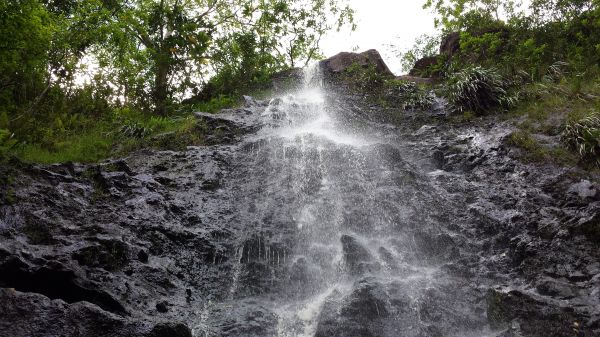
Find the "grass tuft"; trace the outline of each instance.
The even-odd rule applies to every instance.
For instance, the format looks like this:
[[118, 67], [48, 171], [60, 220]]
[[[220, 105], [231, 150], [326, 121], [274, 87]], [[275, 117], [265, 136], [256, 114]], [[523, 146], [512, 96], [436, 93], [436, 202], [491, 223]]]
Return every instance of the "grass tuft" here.
[[509, 95], [508, 90], [508, 84], [498, 72], [494, 69], [480, 67], [478, 66], [462, 70], [449, 76], [442, 89], [444, 95], [448, 100], [452, 108], [455, 112], [462, 113], [466, 111], [471, 111], [478, 115], [500, 106], [510, 107], [516, 103], [516, 97]]
[[580, 157], [585, 160], [593, 161], [600, 166], [600, 113], [596, 112], [590, 113], [590, 115], [575, 121], [568, 122], [561, 136], [562, 141], [570, 148], [578, 152]]

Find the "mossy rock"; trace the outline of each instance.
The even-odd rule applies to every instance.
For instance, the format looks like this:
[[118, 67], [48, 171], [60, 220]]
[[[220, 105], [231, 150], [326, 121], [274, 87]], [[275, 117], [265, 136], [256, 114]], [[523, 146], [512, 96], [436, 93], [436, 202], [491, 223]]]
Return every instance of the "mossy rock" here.
[[505, 327], [507, 323], [512, 320], [511, 313], [511, 309], [505, 306], [505, 298], [510, 295], [501, 292], [495, 289], [489, 289], [486, 300], [487, 304], [487, 315], [490, 326], [494, 329], [499, 329]]

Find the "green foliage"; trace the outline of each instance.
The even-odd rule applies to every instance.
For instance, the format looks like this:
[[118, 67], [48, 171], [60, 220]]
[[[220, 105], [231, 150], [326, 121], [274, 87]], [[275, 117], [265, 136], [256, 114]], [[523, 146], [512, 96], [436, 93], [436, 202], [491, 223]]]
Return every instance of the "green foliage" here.
[[425, 34], [418, 37], [415, 41], [413, 45], [409, 50], [405, 51], [401, 51], [397, 52], [399, 58], [400, 58], [402, 66], [402, 70], [407, 73], [412, 69], [417, 61], [426, 57], [431, 57], [437, 55], [439, 51], [439, 47], [441, 40], [440, 35], [429, 35]]
[[582, 159], [594, 161], [600, 166], [600, 113], [594, 112], [588, 116], [579, 120], [568, 122], [562, 134], [562, 139], [565, 144], [576, 151], [577, 151]]
[[14, 134], [12, 133], [8, 130], [4, 129], [0, 129], [0, 160], [4, 158], [11, 149], [15, 146], [17, 142], [14, 138]]
[[145, 126], [140, 123], [136, 122], [129, 121], [120, 128], [120, 132], [122, 136], [132, 138], [139, 138], [137, 139], [143, 138], [147, 136], [153, 132], [153, 129]]
[[481, 114], [500, 106], [508, 107], [516, 103], [516, 98], [508, 93], [508, 84], [495, 69], [488, 69], [480, 67], [474, 67], [462, 70], [449, 76], [442, 90], [448, 100], [454, 111], [462, 113], [465, 111], [471, 111], [477, 114]]
[[423, 88], [412, 82], [393, 80], [388, 80], [386, 83], [386, 97], [390, 100], [398, 103], [403, 110], [426, 110], [431, 109], [435, 102], [435, 95], [430, 91]]
[[234, 107], [239, 104], [239, 100], [227, 95], [220, 95], [220, 96], [212, 98], [206, 102], [196, 103], [191, 106], [192, 110], [197, 111], [212, 113], [216, 113], [224, 109], [230, 108]]
[[527, 6], [511, 1], [483, 0], [428, 0], [424, 7], [433, 8], [438, 14], [437, 24], [446, 32], [460, 31], [460, 52], [451, 60], [455, 67], [464, 68], [474, 64], [489, 67], [495, 67], [508, 74], [516, 74], [521, 71], [527, 72], [533, 80], [540, 80], [545, 74], [546, 69], [557, 61], [568, 62], [574, 70], [581, 72], [600, 62], [600, 54], [598, 48], [600, 44], [600, 9], [597, 0], [571, 0], [531, 1]]
[[38, 144], [25, 144], [16, 148], [15, 154], [21, 159], [29, 162], [48, 163], [73, 162], [94, 162], [108, 157], [113, 143], [113, 140], [99, 133], [94, 132], [89, 134], [77, 135], [54, 142], [51, 147], [36, 145]]
[[563, 148], [559, 147], [550, 147], [540, 144], [528, 130], [521, 129], [512, 133], [508, 141], [509, 145], [514, 146], [523, 150], [522, 154], [522, 158], [529, 161], [536, 161], [534, 162], [546, 161], [553, 162], [562, 165], [573, 165], [576, 163], [576, 159], [570, 152]]
[[386, 78], [379, 73], [376, 68], [375, 65], [371, 64], [367, 66], [364, 66], [358, 63], [354, 63], [345, 70], [347, 80], [357, 89], [361, 91], [366, 92], [380, 91], [383, 87], [386, 82]]
[[431, 108], [435, 102], [435, 96], [432, 91], [420, 86], [415, 83], [396, 79], [379, 73], [374, 65], [365, 66], [355, 63], [346, 69], [344, 80], [354, 89], [373, 99], [384, 106], [388, 106], [392, 105], [403, 110], [426, 110]]
[[[202, 135], [194, 132], [211, 132], [198, 129], [193, 119], [171, 116], [184, 109], [177, 103], [191, 93], [196, 94], [203, 88], [197, 109], [212, 112], [236, 105], [241, 94], [265, 87], [273, 72], [319, 57], [319, 39], [327, 31], [352, 22], [353, 12], [340, 1], [303, 0], [281, 1], [241, 0], [200, 0], [194, 1], [160, 0], [108, 1], [98, 0], [72, 1], [13, 0], [0, 2], [0, 154], [12, 154], [28, 160], [44, 162], [81, 161], [91, 162], [110, 155], [145, 146], [158, 147], [197, 145], [202, 143]], [[148, 115], [152, 110], [165, 118], [153, 118]], [[165, 134], [173, 134], [171, 141]]]
[[109, 44], [97, 46], [96, 53], [103, 64], [118, 65], [111, 74], [116, 86], [125, 88], [126, 96], [136, 99], [141, 106], [152, 106], [160, 114], [166, 113], [169, 105], [187, 90], [200, 88], [204, 76], [211, 76], [210, 92], [201, 97], [203, 101], [222, 94], [231, 95], [251, 84], [264, 82], [266, 77], [274, 71], [295, 65], [301, 60], [308, 61], [318, 56], [319, 43], [322, 35], [328, 30], [352, 21], [353, 10], [341, 5], [338, 1], [305, 0], [279, 1], [239, 0], [228, 1], [216, 0], [181, 1], [173, 0], [136, 0], [125, 6], [119, 6], [109, 14], [105, 31]]

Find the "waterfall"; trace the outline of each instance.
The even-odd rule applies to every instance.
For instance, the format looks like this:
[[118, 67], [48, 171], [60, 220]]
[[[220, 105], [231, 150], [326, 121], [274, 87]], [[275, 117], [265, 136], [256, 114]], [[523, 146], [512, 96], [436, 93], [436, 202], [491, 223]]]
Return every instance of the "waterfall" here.
[[[427, 177], [404, 158], [404, 151], [392, 131], [357, 120], [352, 106], [324, 86], [320, 67], [316, 64], [305, 69], [303, 81], [299, 88], [272, 99], [260, 113], [262, 129], [245, 137], [235, 157], [237, 167], [229, 188], [235, 208], [234, 222], [241, 225], [240, 243], [232, 257], [231, 281], [226, 306], [243, 308], [229, 314], [236, 323], [248, 314], [253, 323], [258, 309], [261, 317], [276, 316], [276, 332], [263, 332], [264, 336], [295, 337], [327, 336], [335, 329], [339, 335], [357, 336], [372, 324], [385, 327], [380, 336], [425, 337], [435, 322], [425, 313], [443, 307], [465, 307], [464, 300], [453, 293], [441, 298], [443, 306], [429, 296], [445, 286], [448, 279], [437, 264], [437, 257], [452, 252], [451, 248], [437, 248], [452, 240], [441, 235], [438, 212], [444, 203], [434, 198], [433, 187], [423, 183]], [[478, 336], [459, 329], [445, 336]], [[468, 313], [476, 321], [482, 315]], [[247, 300], [252, 309], [244, 310]], [[263, 336], [255, 333], [247, 336]], [[437, 207], [422, 207], [427, 204]]]

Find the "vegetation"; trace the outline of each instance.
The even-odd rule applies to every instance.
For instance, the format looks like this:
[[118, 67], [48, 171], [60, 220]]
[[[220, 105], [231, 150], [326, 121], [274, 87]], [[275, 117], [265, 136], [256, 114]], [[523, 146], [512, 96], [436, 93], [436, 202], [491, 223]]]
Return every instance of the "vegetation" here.
[[0, 2], [0, 131], [0, 157], [15, 155], [24, 159], [38, 162], [93, 161], [140, 146], [154, 146], [155, 137], [162, 135], [181, 136], [196, 143], [201, 142], [201, 136], [191, 137], [189, 130], [203, 130], [203, 126], [188, 117], [185, 112], [195, 108], [210, 112], [237, 104], [241, 94], [250, 90], [265, 88], [271, 73], [307, 62], [319, 56], [319, 39], [327, 31], [352, 22], [352, 10], [339, 1], [303, 0], [278, 1], [240, 0], [196, 0], [192, 1], [160, 0], [111, 1], [97, 0], [74, 1], [4, 0]]
[[374, 99], [379, 103], [385, 106], [391, 105], [399, 107], [403, 110], [427, 110], [431, 108], [435, 102], [435, 96], [431, 88], [425, 85], [418, 85], [413, 82], [398, 80], [392, 77], [387, 77], [379, 73], [373, 65], [365, 67], [357, 63], [346, 69], [345, 80], [352, 86], [359, 91], [368, 94], [368, 97]]
[[478, 67], [467, 68], [450, 75], [444, 84], [443, 91], [453, 109], [458, 112], [462, 113], [466, 111], [471, 111], [477, 114], [480, 114], [499, 106], [509, 106], [514, 104], [515, 98], [510, 96], [507, 90], [508, 85], [499, 73], [495, 69]]
[[562, 134], [562, 138], [568, 146], [576, 150], [580, 155], [583, 158], [594, 160], [600, 165], [600, 115], [598, 112], [594, 112], [585, 118], [567, 123], [566, 127]]
[[[435, 76], [440, 84], [439, 93], [448, 98], [450, 105], [458, 116], [457, 120], [470, 121], [475, 116], [487, 113], [507, 112], [509, 116], [515, 116], [519, 130], [512, 135], [510, 143], [526, 151], [530, 159], [572, 163], [573, 156], [578, 156], [581, 163], [600, 163], [598, 116], [600, 104], [600, 2], [596, 0], [531, 0], [526, 7], [517, 1], [479, 0], [426, 0], [424, 7], [432, 9], [437, 13], [436, 25], [441, 36], [441, 54], [436, 56], [436, 51], [431, 42], [437, 40], [436, 36], [420, 38], [413, 50], [402, 54], [406, 70], [415, 64], [419, 57], [428, 57], [427, 69], [416, 69], [421, 76]], [[561, 139], [563, 145], [545, 144], [539, 139]]]

